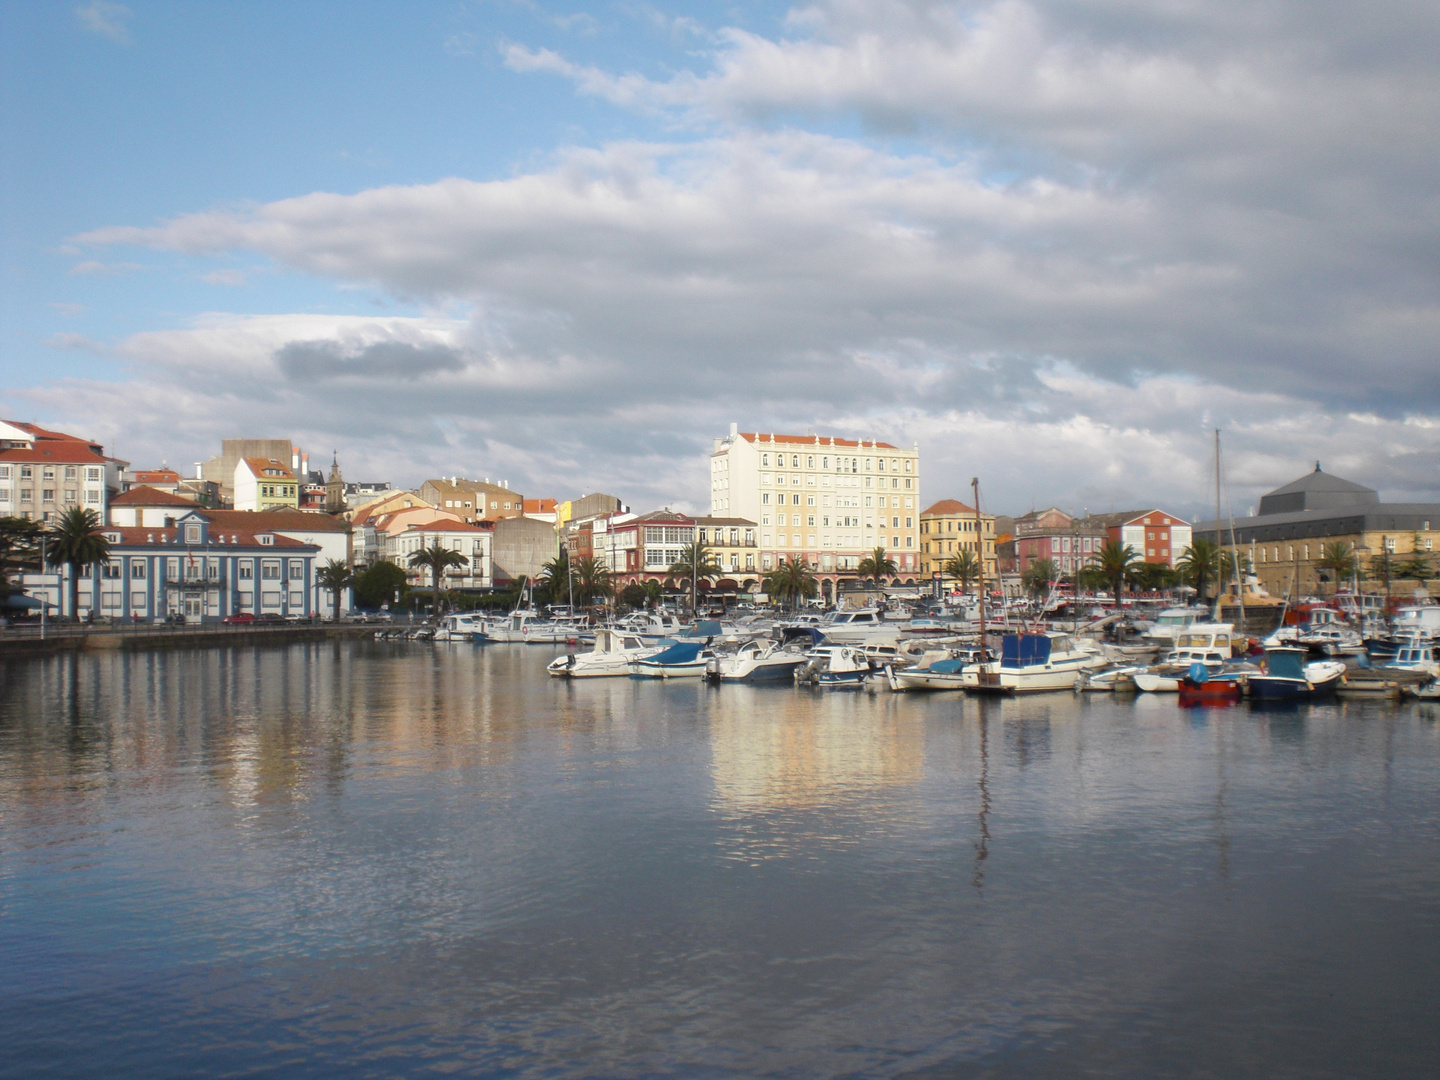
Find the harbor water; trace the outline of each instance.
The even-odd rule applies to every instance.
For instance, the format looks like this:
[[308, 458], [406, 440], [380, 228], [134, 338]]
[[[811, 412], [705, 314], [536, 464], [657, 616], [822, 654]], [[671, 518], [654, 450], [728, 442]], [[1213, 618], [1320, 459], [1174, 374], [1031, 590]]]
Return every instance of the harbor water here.
[[0, 663], [0, 1068], [4, 1076], [989, 1077], [1430, 1077], [1440, 1072], [1440, 713], [1426, 704], [1349, 702], [1281, 708], [1181, 709], [1174, 697], [1049, 694], [1012, 700], [610, 679], [569, 682], [545, 677], [551, 648], [336, 641], [281, 648], [64, 656]]

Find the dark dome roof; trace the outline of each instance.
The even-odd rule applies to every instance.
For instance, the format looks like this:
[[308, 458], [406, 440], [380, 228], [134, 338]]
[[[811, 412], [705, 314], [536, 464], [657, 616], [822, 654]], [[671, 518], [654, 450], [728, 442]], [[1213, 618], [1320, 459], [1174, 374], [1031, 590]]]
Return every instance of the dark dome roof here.
[[1259, 516], [1303, 511], [1344, 509], [1377, 505], [1380, 499], [1376, 490], [1323, 472], [1318, 461], [1314, 471], [1263, 496], [1260, 501]]

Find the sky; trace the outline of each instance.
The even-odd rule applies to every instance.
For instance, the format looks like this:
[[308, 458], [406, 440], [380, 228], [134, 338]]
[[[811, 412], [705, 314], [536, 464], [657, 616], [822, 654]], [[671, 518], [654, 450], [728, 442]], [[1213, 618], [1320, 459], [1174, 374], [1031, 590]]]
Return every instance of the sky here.
[[1193, 516], [1214, 503], [1213, 431], [1221, 429], [1227, 514], [1316, 466], [1405, 501], [1440, 500], [1440, 5], [1409, 0], [1338, 4], [1329, 0], [1045, 0], [774, 3], [192, 3], [0, 2], [0, 415], [87, 435], [138, 467], [191, 467], [230, 437], [288, 437], [354, 478], [411, 486], [435, 474], [498, 478], [532, 497], [612, 491], [636, 508], [707, 509], [710, 442], [729, 430], [871, 438], [921, 447], [924, 498], [964, 497], [978, 475], [986, 509], [1008, 514], [1051, 505], [1092, 513], [1154, 505]]

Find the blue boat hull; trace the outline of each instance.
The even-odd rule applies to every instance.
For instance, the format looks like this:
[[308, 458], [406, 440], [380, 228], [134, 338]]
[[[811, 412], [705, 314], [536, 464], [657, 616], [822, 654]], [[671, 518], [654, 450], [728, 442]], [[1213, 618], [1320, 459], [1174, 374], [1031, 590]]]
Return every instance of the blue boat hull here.
[[1310, 700], [1332, 696], [1340, 684], [1338, 679], [1319, 684], [1310, 684], [1304, 681], [1266, 676], [1252, 675], [1247, 680], [1249, 695], [1253, 700], [1272, 701], [1287, 701]]

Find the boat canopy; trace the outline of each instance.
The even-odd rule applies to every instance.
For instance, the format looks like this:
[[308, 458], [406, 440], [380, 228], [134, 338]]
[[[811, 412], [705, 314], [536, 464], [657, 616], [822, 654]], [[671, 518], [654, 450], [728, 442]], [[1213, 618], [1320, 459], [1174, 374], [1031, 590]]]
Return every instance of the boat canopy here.
[[811, 647], [819, 646], [825, 639], [823, 632], [813, 626], [792, 626], [784, 628], [781, 639], [782, 645], [789, 645], [796, 642], [802, 642]]
[[658, 665], [685, 664], [694, 663], [704, 646], [704, 642], [692, 641], [684, 641], [672, 645], [661, 652], [647, 659], [644, 663]]
[[1267, 674], [1272, 677], [1305, 680], [1304, 663], [1305, 652], [1297, 649], [1268, 649], [1265, 654]]
[[723, 631], [722, 623], [715, 620], [699, 620], [691, 627], [685, 630], [680, 636], [684, 638], [707, 638], [721, 635]]
[[1051, 654], [1051, 639], [1045, 635], [1028, 634], [1024, 635], [1007, 635], [1002, 639], [1001, 668], [1019, 668], [1048, 662]]

